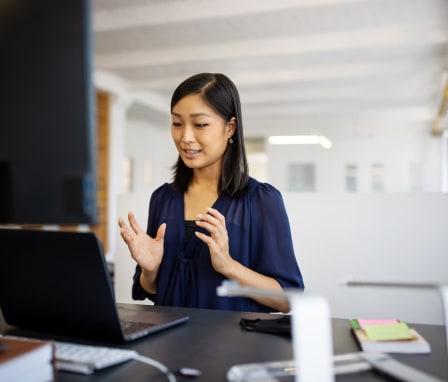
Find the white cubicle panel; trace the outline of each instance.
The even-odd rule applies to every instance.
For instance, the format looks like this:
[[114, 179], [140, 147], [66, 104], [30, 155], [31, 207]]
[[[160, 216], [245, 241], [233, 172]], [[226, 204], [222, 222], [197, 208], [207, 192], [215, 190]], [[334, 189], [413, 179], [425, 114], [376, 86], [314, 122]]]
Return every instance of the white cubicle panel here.
[[436, 290], [420, 290], [377, 288], [349, 288], [338, 285], [341, 280], [351, 278], [362, 280], [423, 282], [448, 281], [448, 194], [307, 194], [287, 193], [284, 197], [290, 219], [296, 253], [304, 277], [307, 290], [323, 294], [329, 300], [332, 316], [340, 318], [376, 317], [397, 318], [412, 322], [442, 324], [444, 320], [441, 299]]
[[[440, 296], [433, 290], [406, 290], [379, 288], [350, 288], [339, 285], [340, 281], [351, 277], [364, 280], [421, 282], [448, 281], [448, 194], [353, 194], [285, 193], [284, 198], [290, 220], [295, 250], [304, 278], [307, 291], [323, 295], [328, 299], [333, 317], [342, 318], [370, 317], [374, 318], [391, 317], [418, 323], [442, 324], [444, 319]], [[133, 302], [130, 291], [134, 267], [134, 263], [121, 239], [117, 237], [115, 260], [115, 281], [117, 302]], [[125, 216], [130, 209], [134, 212], [142, 226], [146, 228], [149, 194], [129, 194], [118, 197], [118, 216]]]

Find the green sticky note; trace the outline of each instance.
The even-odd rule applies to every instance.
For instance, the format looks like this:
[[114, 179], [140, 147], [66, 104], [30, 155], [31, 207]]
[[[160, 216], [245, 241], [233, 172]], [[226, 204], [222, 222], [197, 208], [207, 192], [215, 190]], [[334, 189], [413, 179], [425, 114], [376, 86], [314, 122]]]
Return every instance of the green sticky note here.
[[368, 338], [373, 341], [382, 341], [405, 340], [411, 340], [413, 337], [411, 332], [408, 326], [405, 322], [400, 322], [393, 324], [383, 325], [367, 326], [363, 328]]
[[361, 328], [357, 319], [351, 319], [350, 322], [351, 327], [354, 329], [359, 329]]

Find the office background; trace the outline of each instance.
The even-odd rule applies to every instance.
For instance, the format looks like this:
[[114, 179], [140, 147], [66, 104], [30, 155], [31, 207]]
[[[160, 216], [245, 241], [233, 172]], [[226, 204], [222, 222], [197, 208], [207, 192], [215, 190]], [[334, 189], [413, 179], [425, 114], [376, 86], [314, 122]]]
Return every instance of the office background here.
[[[348, 277], [408, 281], [446, 281], [448, 208], [448, 140], [447, 129], [448, 2], [441, 0], [334, 0], [230, 1], [126, 1], [94, 0], [95, 57], [95, 85], [109, 94], [109, 106], [108, 259], [116, 264], [117, 297], [127, 302], [132, 265], [118, 236], [116, 218], [133, 209], [144, 227], [151, 190], [170, 179], [170, 168], [177, 156], [170, 136], [169, 100], [174, 87], [187, 76], [200, 71], [219, 71], [228, 74], [240, 89], [251, 174], [278, 187], [284, 195], [292, 227], [296, 252], [309, 290], [326, 296], [330, 301], [333, 315], [338, 317], [387, 315], [416, 322], [440, 323], [444, 320], [437, 293], [418, 291], [350, 290], [337, 285], [339, 280]], [[329, 149], [318, 143], [311, 145], [275, 145], [268, 142], [271, 135], [301, 135], [323, 137], [332, 143]]]

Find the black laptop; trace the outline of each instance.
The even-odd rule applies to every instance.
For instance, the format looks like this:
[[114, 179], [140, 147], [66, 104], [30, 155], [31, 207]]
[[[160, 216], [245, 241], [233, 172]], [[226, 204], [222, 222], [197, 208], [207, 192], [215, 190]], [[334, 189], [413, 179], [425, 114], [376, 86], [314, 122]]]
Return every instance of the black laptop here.
[[114, 296], [114, 292], [101, 244], [94, 233], [12, 229], [0, 229], [0, 305], [5, 320], [9, 325], [24, 329], [77, 338], [118, 343], [131, 341], [185, 322], [190, 318], [182, 313], [137, 309], [117, 307]]

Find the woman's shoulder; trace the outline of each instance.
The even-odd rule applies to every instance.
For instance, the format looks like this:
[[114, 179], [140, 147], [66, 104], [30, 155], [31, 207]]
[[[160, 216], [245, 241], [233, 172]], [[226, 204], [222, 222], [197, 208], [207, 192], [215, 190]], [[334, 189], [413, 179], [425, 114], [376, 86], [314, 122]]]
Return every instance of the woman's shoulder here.
[[171, 195], [172, 196], [173, 196], [179, 193], [174, 188], [172, 183], [164, 183], [153, 191], [151, 197], [154, 201], [154, 199], [165, 198]]
[[261, 196], [267, 196], [271, 195], [277, 197], [281, 195], [280, 191], [277, 188], [270, 184], [265, 182], [261, 182], [254, 178], [250, 177], [249, 176], [248, 187], [248, 195], [252, 195], [252, 196], [256, 195]]

